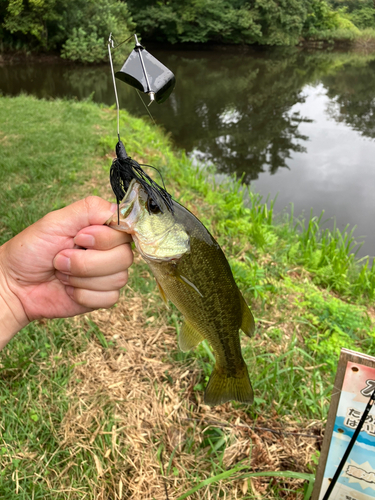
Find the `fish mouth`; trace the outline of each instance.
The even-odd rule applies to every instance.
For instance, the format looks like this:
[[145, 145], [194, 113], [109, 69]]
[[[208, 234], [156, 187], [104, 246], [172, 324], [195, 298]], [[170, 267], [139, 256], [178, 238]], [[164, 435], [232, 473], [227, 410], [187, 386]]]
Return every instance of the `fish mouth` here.
[[105, 224], [114, 229], [126, 232], [130, 234], [134, 232], [133, 227], [138, 218], [139, 210], [137, 210], [136, 201], [138, 197], [139, 184], [136, 183], [136, 179], [133, 179], [129, 185], [128, 189], [121, 203], [118, 207], [118, 211], [111, 216], [105, 223]]

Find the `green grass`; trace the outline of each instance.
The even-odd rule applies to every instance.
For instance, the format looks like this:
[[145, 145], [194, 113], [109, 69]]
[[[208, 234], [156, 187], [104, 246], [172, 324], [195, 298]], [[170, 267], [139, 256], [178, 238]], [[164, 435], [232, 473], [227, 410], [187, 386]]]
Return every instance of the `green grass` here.
[[21, 96], [16, 99], [2, 97], [0, 111], [0, 182], [3, 190], [0, 199], [1, 227], [0, 244], [48, 212], [66, 205], [79, 191], [78, 187], [88, 180], [98, 167], [97, 146], [99, 137], [108, 125], [109, 117], [98, 106], [94, 106], [88, 101], [74, 102], [38, 100], [27, 96]]
[[[220, 185], [215, 184], [212, 170], [196, 170], [183, 152], [175, 152], [167, 137], [158, 129], [124, 113], [121, 117], [121, 133], [126, 140], [127, 151], [161, 169], [167, 186], [179, 201], [195, 212], [215, 236], [225, 251], [239, 286], [254, 312], [258, 326], [254, 337], [243, 341], [243, 350], [255, 392], [255, 405], [250, 407], [233, 403], [233, 412], [240, 411], [255, 423], [260, 418], [291, 422], [299, 426], [326, 418], [340, 346], [375, 354], [372, 307], [375, 290], [375, 269], [357, 261], [352, 253], [355, 244], [352, 230], [323, 229], [323, 215], [303, 221], [292, 216], [276, 219], [271, 200], [263, 200], [234, 179]], [[98, 393], [93, 403], [103, 432], [88, 448], [63, 441], [62, 428], [65, 416], [77, 402], [69, 388], [80, 382], [72, 380], [75, 364], [73, 360], [95, 343], [108, 358], [119, 349], [91, 318], [77, 320], [57, 320], [31, 324], [14, 338], [0, 356], [0, 496], [5, 499], [93, 498], [93, 491], [105, 481], [105, 499], [114, 497], [111, 477], [98, 480], [95, 454], [105, 470], [104, 451], [111, 446], [109, 434], [113, 424], [116, 404]], [[0, 98], [0, 172], [3, 194], [0, 199], [1, 243], [49, 211], [65, 205], [80, 196], [103, 193], [106, 188], [111, 160], [107, 156], [115, 147], [115, 113], [88, 102], [40, 101], [22, 95], [17, 98]], [[186, 490], [176, 498], [203, 498], [207, 488], [215, 495], [234, 480], [246, 481], [257, 476], [244, 461], [227, 468], [222, 458], [230, 445], [229, 433], [216, 425], [203, 433], [204, 422], [187, 428], [182, 451], [200, 460], [198, 469], [185, 471]], [[142, 263], [132, 266], [130, 288], [144, 300], [144, 313], [179, 330], [182, 317], [174, 307], [166, 313], [147, 265]], [[201, 396], [213, 366], [213, 356], [207, 344], [203, 343], [192, 352], [171, 351], [166, 345], [163, 360], [177, 367], [199, 366], [193, 391], [197, 397]], [[310, 498], [317, 455], [313, 454], [308, 469], [304, 473], [291, 470], [267, 473], [272, 477], [279, 477], [267, 491], [267, 498], [283, 498], [287, 494], [284, 479], [299, 478], [305, 481], [305, 488], [295, 490], [295, 498]], [[173, 461], [181, 451], [168, 452], [155, 437], [155, 455], [168, 478], [180, 478], [181, 472]], [[162, 383], [154, 382], [159, 399], [164, 398], [168, 387], [174, 387], [170, 373], [166, 371]], [[111, 473], [117, 479], [119, 465], [114, 463]], [[99, 423], [94, 420], [88, 426], [93, 434]], [[250, 489], [242, 498], [258, 498]], [[72, 491], [63, 494], [62, 484]]]
[[[1, 435], [0, 440], [0, 486], [1, 498], [6, 500], [15, 498], [15, 474], [19, 482], [19, 494], [16, 498], [54, 498], [48, 487], [48, 479], [43, 473], [48, 464], [50, 468], [57, 467], [59, 463], [69, 458], [69, 450], [60, 450], [58, 437], [56, 432], [68, 408], [67, 387], [72, 369], [65, 359], [64, 352], [84, 348], [84, 345], [78, 347], [76, 339], [77, 330], [61, 319], [47, 324], [32, 324], [19, 333], [17, 340], [10, 343], [2, 352], [0, 368], [0, 397], [1, 401], [0, 422]], [[36, 472], [40, 475], [40, 480], [30, 481]], [[29, 461], [23, 458], [30, 457]]]

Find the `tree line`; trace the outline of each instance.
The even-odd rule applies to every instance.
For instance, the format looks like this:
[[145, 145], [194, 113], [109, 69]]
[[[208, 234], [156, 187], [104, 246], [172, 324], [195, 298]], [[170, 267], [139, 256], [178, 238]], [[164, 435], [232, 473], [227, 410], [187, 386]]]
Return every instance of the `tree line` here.
[[375, 40], [375, 0], [129, 0], [125, 3], [120, 0], [0, 0], [0, 51], [16, 50], [56, 52], [68, 59], [86, 62], [97, 62], [105, 60], [107, 53], [106, 41], [110, 32], [121, 42], [137, 30], [144, 40], [171, 43], [209, 43], [273, 45], [295, 45], [307, 40], [352, 42], [366, 32], [366, 36]]

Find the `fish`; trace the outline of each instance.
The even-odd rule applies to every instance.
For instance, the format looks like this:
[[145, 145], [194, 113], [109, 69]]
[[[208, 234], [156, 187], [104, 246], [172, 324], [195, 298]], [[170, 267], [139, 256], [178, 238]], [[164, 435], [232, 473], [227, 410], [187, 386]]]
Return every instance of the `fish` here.
[[254, 318], [235, 281], [229, 264], [220, 246], [203, 224], [184, 206], [173, 200], [171, 210], [166, 206], [162, 200], [156, 203], [149, 191], [134, 178], [130, 183], [124, 198], [119, 207], [119, 212], [105, 223], [114, 229], [131, 234], [136, 248], [151, 269], [164, 302], [171, 301], [183, 315], [184, 321], [179, 333], [178, 342], [181, 350], [187, 352], [206, 339], [212, 348], [216, 362], [205, 390], [204, 403], [213, 406], [233, 400], [243, 403], [253, 403], [254, 396], [246, 364], [242, 356], [239, 333], [240, 328], [248, 337], [252, 335], [255, 329]]

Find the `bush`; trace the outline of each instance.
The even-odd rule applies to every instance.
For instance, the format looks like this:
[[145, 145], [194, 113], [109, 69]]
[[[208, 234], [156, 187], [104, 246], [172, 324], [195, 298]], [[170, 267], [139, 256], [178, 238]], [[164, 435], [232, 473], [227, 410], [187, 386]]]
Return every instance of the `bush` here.
[[374, 48], [375, 44], [375, 29], [373, 28], [368, 28], [361, 31], [360, 35], [356, 38], [355, 43], [357, 47], [366, 49], [370, 48]]
[[61, 54], [62, 57], [73, 61], [77, 61], [86, 63], [90, 63], [102, 61], [107, 57], [107, 47], [103, 38], [99, 38], [96, 29], [95, 29], [89, 34], [81, 28], [78, 29], [74, 28], [71, 36], [63, 46]]
[[325, 0], [313, 0], [311, 3], [311, 10], [306, 20], [304, 28], [305, 36], [309, 38], [328, 40], [336, 39], [341, 40], [353, 40], [360, 32], [358, 28], [348, 19], [342, 16], [342, 11], [332, 11]]
[[[74, 20], [70, 19], [68, 24], [73, 27], [67, 32], [69, 33], [66, 41], [63, 46], [62, 57], [75, 61], [86, 62], [100, 62], [106, 60], [107, 56], [107, 41], [110, 33], [112, 33], [118, 43], [129, 37], [130, 33], [134, 26], [126, 5], [118, 0], [81, 0], [75, 3], [76, 13]], [[123, 50], [128, 50], [123, 46]], [[119, 55], [117, 50], [116, 55]]]
[[148, 2], [140, 8], [139, 0], [130, 0], [128, 4], [140, 32], [145, 38], [163, 42], [173, 43], [182, 42], [205, 43], [209, 41], [232, 43], [254, 43], [261, 35], [260, 27], [258, 23], [259, 15], [256, 9], [250, 8], [247, 4], [238, 7], [225, 0], [188, 0], [184, 2], [173, 0], [163, 3], [153, 0]]
[[366, 7], [366, 8], [354, 10], [353, 12], [348, 15], [349, 19], [359, 28], [362, 30], [368, 28], [375, 28], [375, 8]]

